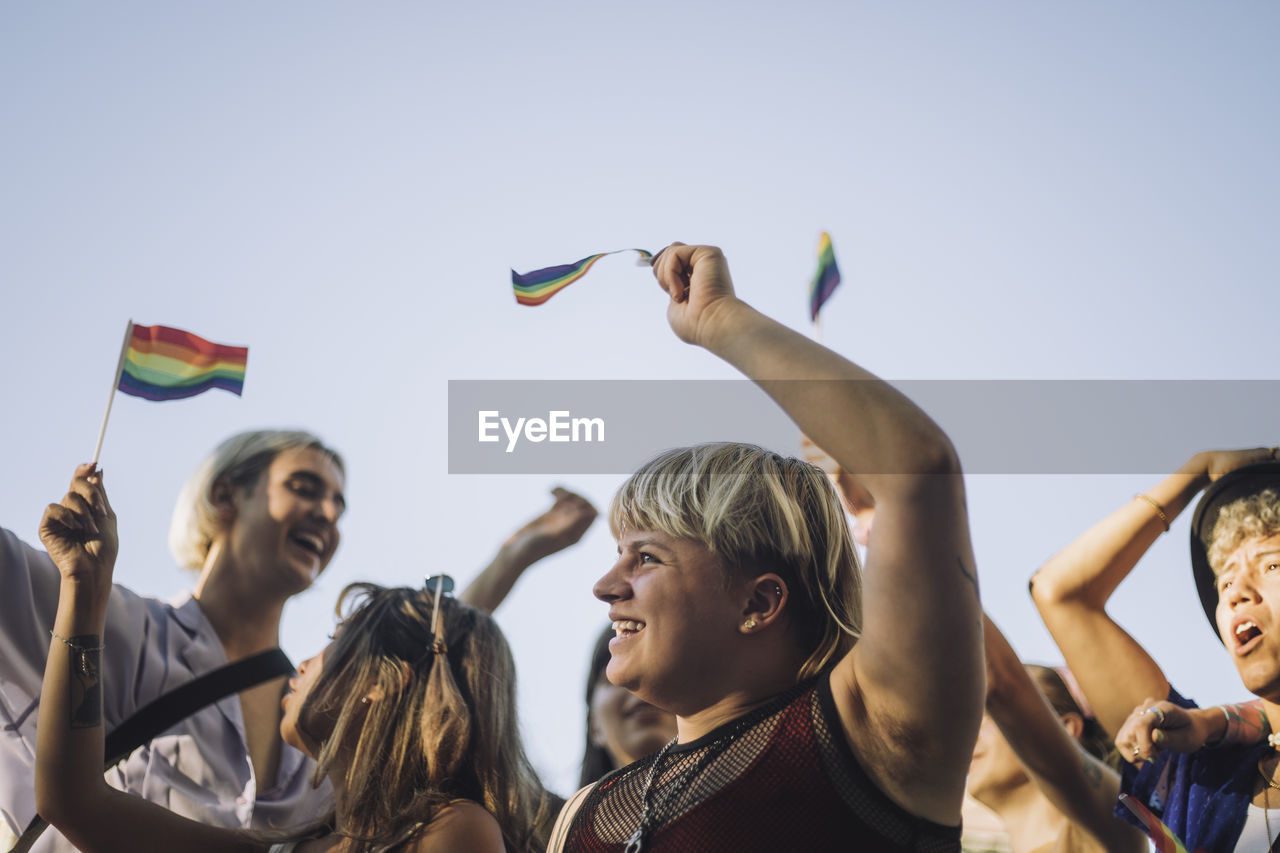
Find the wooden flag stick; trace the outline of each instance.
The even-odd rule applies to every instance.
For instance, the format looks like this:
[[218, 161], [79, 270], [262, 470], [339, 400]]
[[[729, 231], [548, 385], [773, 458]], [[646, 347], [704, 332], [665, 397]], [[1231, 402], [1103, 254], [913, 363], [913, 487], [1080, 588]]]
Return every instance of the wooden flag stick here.
[[127, 323], [123, 342], [111, 387], [109, 398], [101, 425], [92, 459], [93, 466], [98, 463], [115, 394], [119, 384], [132, 335], [133, 323], [131, 318]]

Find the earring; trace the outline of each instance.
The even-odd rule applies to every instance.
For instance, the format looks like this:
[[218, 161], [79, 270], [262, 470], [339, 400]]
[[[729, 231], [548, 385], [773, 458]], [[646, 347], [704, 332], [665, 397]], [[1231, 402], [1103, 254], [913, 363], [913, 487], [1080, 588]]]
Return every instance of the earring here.
[[757, 623], [754, 617], [748, 617], [744, 622], [742, 626], [744, 631], [752, 631], [756, 627]]
[[368, 696], [366, 696], [361, 698], [361, 704], [367, 705], [371, 702]]

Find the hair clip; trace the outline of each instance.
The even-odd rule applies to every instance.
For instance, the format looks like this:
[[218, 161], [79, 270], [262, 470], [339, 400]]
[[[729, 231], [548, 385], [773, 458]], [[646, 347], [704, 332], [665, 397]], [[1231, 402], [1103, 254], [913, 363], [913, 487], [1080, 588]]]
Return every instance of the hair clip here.
[[454, 592], [455, 583], [452, 577], [448, 575], [443, 574], [426, 577], [423, 587], [428, 591], [433, 592], [433, 608], [431, 626], [432, 641], [430, 647], [431, 651], [437, 655], [445, 654], [447, 650], [444, 642], [437, 629], [441, 596]]

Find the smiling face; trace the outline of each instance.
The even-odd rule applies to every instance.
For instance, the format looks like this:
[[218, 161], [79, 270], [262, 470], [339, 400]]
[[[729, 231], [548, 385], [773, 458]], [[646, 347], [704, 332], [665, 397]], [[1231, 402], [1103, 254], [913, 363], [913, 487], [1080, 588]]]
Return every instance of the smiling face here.
[[307, 588], [328, 564], [339, 543], [338, 520], [345, 509], [344, 476], [329, 454], [314, 448], [293, 448], [278, 453], [266, 470], [250, 488], [232, 491], [227, 500], [232, 519], [221, 537], [237, 567], [255, 573], [266, 594], [292, 595]]
[[605, 671], [609, 681], [677, 714], [689, 714], [721, 698], [734, 661], [739, 657], [741, 631], [747, 597], [740, 584], [727, 582], [719, 560], [701, 543], [653, 531], [628, 531], [620, 538], [618, 562], [595, 584], [594, 595], [608, 604], [616, 635], [609, 645], [611, 659]]
[[1216, 615], [1218, 629], [1246, 688], [1256, 695], [1272, 701], [1280, 700], [1280, 534], [1246, 539], [1226, 558], [1216, 579], [1219, 596]]

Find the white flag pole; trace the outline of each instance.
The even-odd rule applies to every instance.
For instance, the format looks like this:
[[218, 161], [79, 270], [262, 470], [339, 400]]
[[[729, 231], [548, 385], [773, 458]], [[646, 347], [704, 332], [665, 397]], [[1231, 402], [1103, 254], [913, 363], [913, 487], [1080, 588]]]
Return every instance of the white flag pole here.
[[126, 356], [132, 335], [133, 323], [131, 318], [127, 324], [123, 342], [114, 376], [108, 401], [101, 425], [91, 463], [96, 466], [99, 459], [102, 447], [114, 397], [122, 374]]

